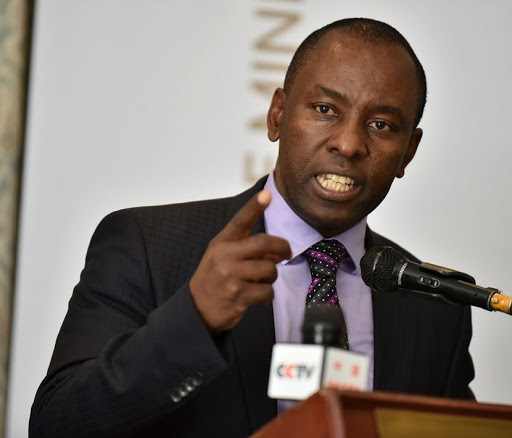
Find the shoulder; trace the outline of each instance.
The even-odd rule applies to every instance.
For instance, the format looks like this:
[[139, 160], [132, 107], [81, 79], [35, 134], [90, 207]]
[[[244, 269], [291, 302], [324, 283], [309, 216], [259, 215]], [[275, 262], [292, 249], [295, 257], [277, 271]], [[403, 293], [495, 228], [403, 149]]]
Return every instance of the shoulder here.
[[404, 248], [393, 241], [382, 235], [375, 232], [368, 227], [367, 227], [365, 239], [365, 248], [368, 249], [377, 246], [389, 246], [395, 249], [401, 253], [410, 260], [420, 264], [420, 260], [410, 252]]
[[252, 195], [262, 189], [266, 178], [263, 178], [253, 186], [240, 194], [230, 197], [162, 205], [134, 207], [118, 210], [107, 215], [101, 222], [97, 229], [108, 229], [112, 231], [119, 228], [139, 229], [142, 234], [161, 235], [179, 235], [183, 236], [214, 235], [221, 230], [233, 215], [249, 200]]

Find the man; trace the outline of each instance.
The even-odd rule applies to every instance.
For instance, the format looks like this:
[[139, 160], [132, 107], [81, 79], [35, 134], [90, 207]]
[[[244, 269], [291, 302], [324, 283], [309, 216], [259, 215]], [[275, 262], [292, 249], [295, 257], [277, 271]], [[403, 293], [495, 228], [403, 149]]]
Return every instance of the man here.
[[370, 355], [375, 368], [369, 381], [374, 389], [457, 397], [472, 397], [468, 385], [474, 374], [468, 350], [471, 332], [470, 309], [424, 300], [410, 294], [374, 295], [361, 281], [358, 264], [366, 248], [376, 245], [396, 245], [366, 228], [366, 217], [384, 199], [395, 177], [402, 177], [421, 140], [422, 132], [418, 127], [426, 97], [424, 71], [409, 45], [397, 31], [383, 23], [366, 19], [340, 20], [313, 33], [300, 45], [287, 73], [284, 88], [275, 90], [268, 114], [268, 137], [280, 145], [275, 171], [247, 191], [233, 198], [120, 211], [105, 217], [93, 236], [80, 282], [75, 289], [56, 346], [49, 371], [37, 394], [31, 415], [30, 432], [32, 437], [189, 436], [242, 437], [254, 432], [277, 414], [277, 402], [266, 397], [271, 350], [275, 342], [299, 342], [306, 295], [311, 278], [304, 251], [320, 240], [341, 241], [346, 254], [335, 279], [346, 318], [350, 348]]

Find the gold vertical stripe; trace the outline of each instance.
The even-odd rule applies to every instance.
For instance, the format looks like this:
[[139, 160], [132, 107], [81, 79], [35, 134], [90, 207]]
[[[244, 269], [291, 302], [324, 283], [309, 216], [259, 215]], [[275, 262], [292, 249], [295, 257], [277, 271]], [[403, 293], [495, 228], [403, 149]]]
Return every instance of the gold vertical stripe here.
[[33, 1], [29, 0], [0, 0], [0, 436], [4, 436], [6, 397], [13, 300], [15, 259], [16, 255], [19, 202], [26, 105], [28, 68]]

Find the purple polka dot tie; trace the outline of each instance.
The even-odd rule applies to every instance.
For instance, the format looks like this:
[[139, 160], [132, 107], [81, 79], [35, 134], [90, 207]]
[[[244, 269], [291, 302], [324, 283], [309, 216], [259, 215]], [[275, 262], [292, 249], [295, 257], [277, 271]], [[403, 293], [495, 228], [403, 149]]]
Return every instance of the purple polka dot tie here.
[[[323, 240], [311, 246], [305, 253], [310, 266], [312, 281], [309, 287], [306, 299], [306, 313], [311, 307], [325, 305], [340, 307], [340, 316], [343, 320], [343, 325], [345, 324], [338, 297], [336, 286], [336, 274], [342, 259], [349, 256], [344, 246], [336, 240]], [[348, 349], [348, 339], [344, 339], [346, 349]], [[346, 326], [344, 332], [346, 335]]]

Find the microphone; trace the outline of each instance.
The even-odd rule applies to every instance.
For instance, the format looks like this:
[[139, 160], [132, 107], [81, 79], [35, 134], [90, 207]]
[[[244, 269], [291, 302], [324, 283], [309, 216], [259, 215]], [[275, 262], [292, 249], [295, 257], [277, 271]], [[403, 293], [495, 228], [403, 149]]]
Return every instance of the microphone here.
[[302, 330], [304, 344], [275, 344], [273, 348], [269, 378], [268, 395], [271, 398], [287, 400], [304, 400], [323, 387], [357, 390], [367, 390], [369, 359], [366, 355], [354, 352], [341, 348], [346, 343], [346, 333], [343, 314], [338, 307], [322, 305], [308, 309], [306, 313]]
[[348, 340], [345, 321], [343, 311], [337, 307], [326, 305], [317, 305], [309, 308], [306, 310], [302, 329], [303, 343], [335, 347], [345, 349], [348, 344]]
[[500, 311], [508, 314], [512, 314], [512, 298], [506, 296], [499, 290], [495, 288], [477, 286], [473, 277], [467, 274], [447, 268], [428, 263], [416, 263], [409, 260], [401, 253], [392, 247], [378, 246], [368, 250], [362, 258], [360, 264], [363, 281], [372, 289], [378, 292], [391, 293], [400, 290], [406, 290], [438, 298], [452, 304], [472, 305], [490, 311]]

